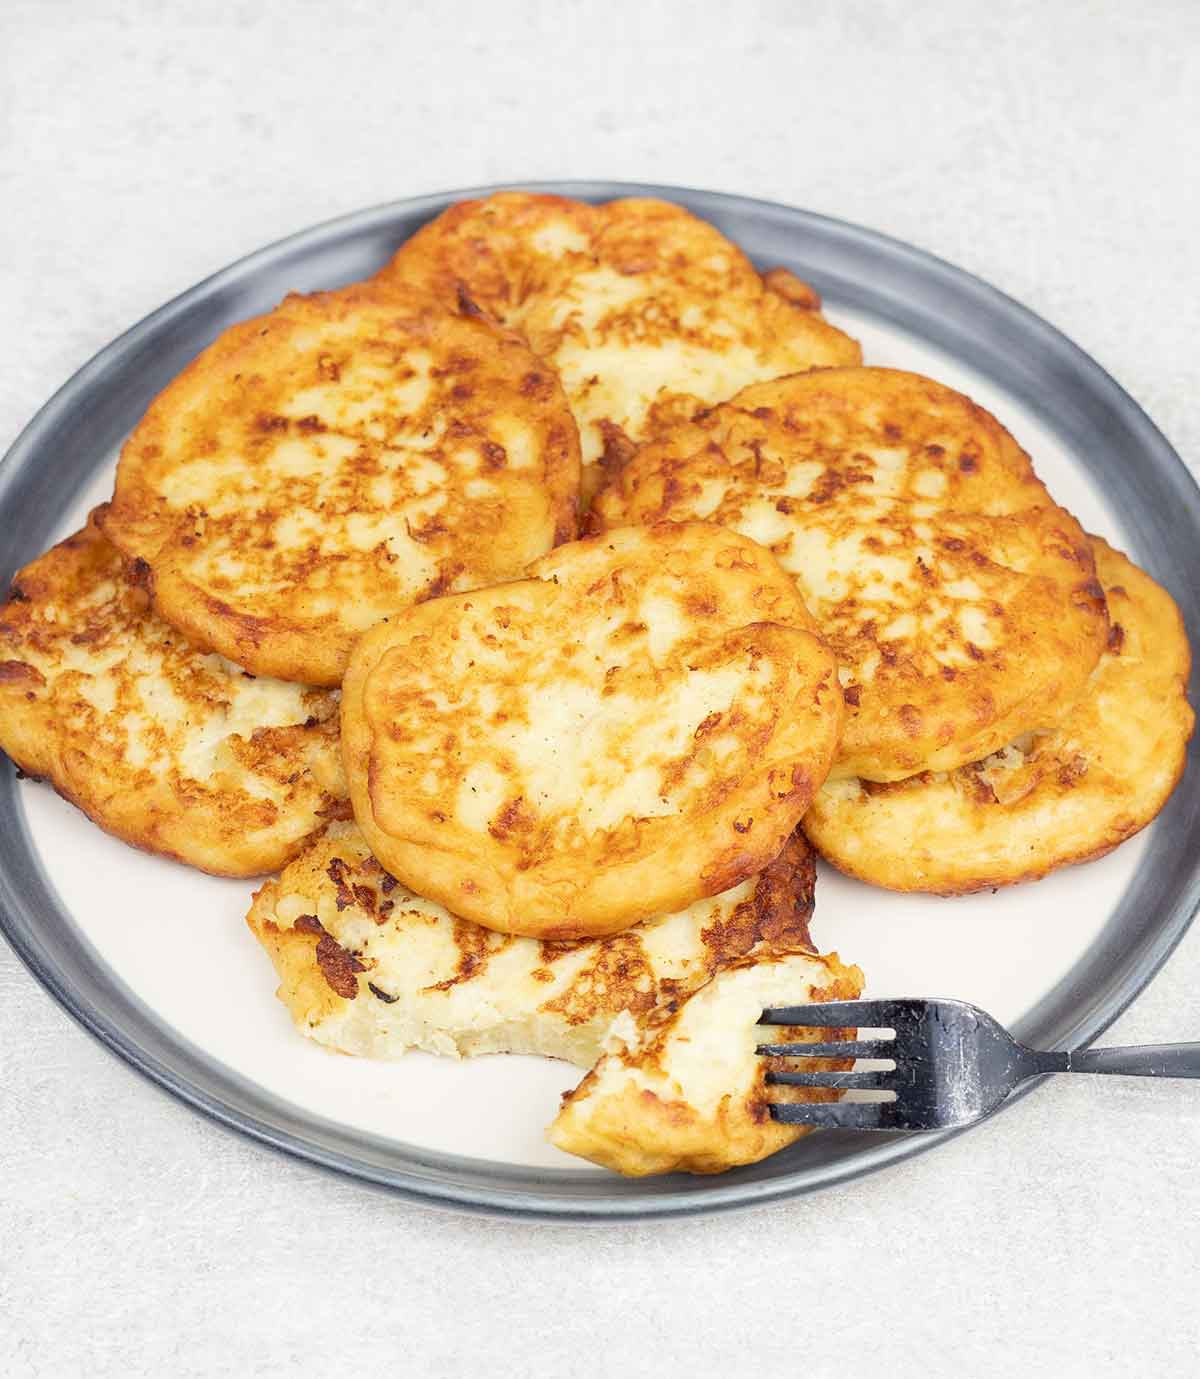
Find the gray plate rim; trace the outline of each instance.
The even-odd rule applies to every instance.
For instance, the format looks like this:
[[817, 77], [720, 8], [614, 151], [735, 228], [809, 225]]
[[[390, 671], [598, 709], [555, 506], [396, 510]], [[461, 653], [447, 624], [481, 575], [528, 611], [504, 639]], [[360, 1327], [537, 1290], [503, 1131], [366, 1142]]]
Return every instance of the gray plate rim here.
[[[455, 201], [516, 186], [597, 201], [624, 196], [655, 196], [680, 201], [743, 243], [760, 264], [783, 262], [811, 280], [833, 304], [852, 306], [902, 326], [982, 369], [1074, 442], [1104, 484], [1134, 537], [1140, 558], [1179, 600], [1194, 644], [1200, 634], [1200, 570], [1189, 570], [1186, 555], [1200, 543], [1200, 488], [1180, 457], [1145, 413], [1094, 360], [1059, 331], [998, 289], [919, 248], [861, 226], [765, 200], [674, 186], [598, 181], [503, 183], [408, 198], [340, 216], [253, 251], [171, 300], [103, 348], [45, 403], [0, 462], [0, 576], [7, 577], [42, 547], [77, 488], [161, 386], [228, 322], [264, 309], [290, 285], [303, 290], [349, 282], [416, 227]], [[214, 1120], [267, 1147], [430, 1206], [536, 1219], [580, 1222], [682, 1216], [752, 1206], [847, 1181], [946, 1142], [952, 1136], [816, 1136], [761, 1164], [713, 1179], [611, 1180], [595, 1173], [525, 1170], [421, 1150], [340, 1127], [263, 1091], [163, 1024], [105, 963], [77, 929], [32, 846], [10, 763], [0, 766], [0, 931], [35, 978], [75, 1021], [154, 1084]], [[1048, 1047], [1078, 1047], [1095, 1039], [1146, 986], [1182, 938], [1200, 902], [1200, 861], [1178, 846], [1200, 830], [1200, 799], [1194, 789], [1193, 742], [1188, 777], [1152, 830], [1149, 849], [1090, 954], [1018, 1024], [1017, 1034]]]

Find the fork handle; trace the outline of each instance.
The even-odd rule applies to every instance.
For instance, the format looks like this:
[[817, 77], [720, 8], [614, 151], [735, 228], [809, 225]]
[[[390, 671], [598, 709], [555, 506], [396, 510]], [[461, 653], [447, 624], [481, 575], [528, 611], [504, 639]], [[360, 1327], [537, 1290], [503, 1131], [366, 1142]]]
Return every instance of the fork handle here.
[[1136, 1076], [1155, 1076], [1181, 1078], [1200, 1078], [1200, 1043], [1177, 1043], [1092, 1049], [1068, 1053], [1038, 1055], [1045, 1063], [1040, 1065], [1039, 1071], [1059, 1071]]

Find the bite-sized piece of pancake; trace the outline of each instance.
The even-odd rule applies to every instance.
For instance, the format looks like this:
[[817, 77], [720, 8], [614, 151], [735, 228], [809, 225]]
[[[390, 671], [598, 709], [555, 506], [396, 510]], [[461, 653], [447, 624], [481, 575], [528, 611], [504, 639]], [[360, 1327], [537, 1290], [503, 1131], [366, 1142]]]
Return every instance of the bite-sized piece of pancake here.
[[[810, 849], [798, 832], [763, 872], [727, 891], [612, 936], [560, 943], [503, 935], [455, 917], [437, 903], [416, 895], [384, 871], [353, 824], [334, 823], [307, 851], [257, 892], [247, 919], [278, 971], [280, 997], [301, 1033], [340, 1053], [395, 1060], [412, 1048], [454, 1057], [503, 1052], [552, 1056], [588, 1069], [601, 1056], [613, 1021], [631, 1043], [644, 1022], [651, 1022], [655, 1039], [670, 1027], [671, 1066], [683, 1071], [678, 1034], [693, 992], [709, 993], [711, 978], [763, 964], [773, 973], [772, 998], [792, 1000], [849, 998], [860, 994], [862, 973], [831, 956], [817, 956], [808, 933], [816, 875]], [[761, 1076], [747, 1065], [745, 1033], [760, 1014], [708, 995], [698, 1010], [732, 1022], [700, 1035], [722, 1043], [722, 1067], [730, 1072], [728, 1105], [714, 1118], [707, 1087], [689, 1075], [669, 1108], [642, 1100], [618, 1147], [613, 1146], [612, 1118], [589, 1097], [576, 1106], [573, 1097], [555, 1125], [555, 1141], [624, 1172], [661, 1171], [653, 1165], [710, 1171], [772, 1152], [805, 1132], [770, 1122]], [[661, 1124], [664, 1115], [683, 1125], [668, 1139]], [[705, 1099], [698, 1109], [677, 1104], [689, 1092]], [[771, 1087], [770, 1100], [787, 1100], [793, 1088]], [[746, 996], [743, 976], [732, 994]]]
[[560, 376], [579, 426], [583, 451], [585, 500], [659, 425], [725, 399], [748, 384], [818, 366], [857, 364], [862, 359], [859, 345], [823, 318], [817, 293], [785, 270], [775, 269], [763, 279], [739, 248], [712, 226], [675, 204], [649, 199], [627, 199], [596, 206], [545, 195], [506, 193], [450, 208], [405, 244], [381, 276], [424, 284], [452, 302], [460, 291], [518, 330]]
[[229, 328], [159, 395], [121, 452], [113, 503], [102, 523], [106, 536], [144, 567], [156, 610], [197, 644], [225, 655], [257, 674], [329, 686], [338, 684], [355, 637], [385, 614], [424, 598], [508, 579], [575, 532], [579, 477], [578, 434], [558, 381], [519, 338], [476, 313], [457, 314], [411, 288], [393, 284], [288, 298], [270, 314]]
[[983, 760], [949, 773], [932, 773], [882, 786], [850, 780], [827, 785], [818, 795], [803, 824], [818, 850], [840, 869], [874, 884], [897, 890], [960, 894], [1041, 877], [1058, 868], [1105, 854], [1150, 822], [1163, 806], [1182, 774], [1195, 716], [1186, 699], [1190, 652], [1180, 615], [1170, 595], [1120, 553], [1093, 536], [1098, 573], [1107, 595], [1111, 624], [1108, 647], [1080, 700], [1053, 730], [1030, 735]]
[[764, 548], [718, 526], [663, 524], [568, 544], [532, 565], [525, 580], [430, 601], [385, 620], [359, 641], [346, 674], [342, 710], [343, 751], [356, 817], [376, 857], [407, 885], [467, 918], [505, 932], [565, 939], [612, 932], [735, 886], [775, 857], [824, 779], [837, 746], [843, 712], [835, 659], [816, 634], [793, 582]]
[[[639, 1020], [622, 1015], [611, 1026], [601, 1058], [576, 1089], [566, 1095], [562, 1109], [548, 1130], [548, 1140], [559, 1148], [631, 1177], [677, 1171], [710, 1174], [759, 1160], [795, 1141], [807, 1128], [778, 1123], [769, 1116], [771, 1102], [838, 1100], [838, 1091], [767, 1085], [768, 1071], [829, 1071], [852, 1066], [852, 1061], [762, 1058], [754, 1050], [765, 1038], [758, 1021], [768, 1006], [856, 998], [862, 991], [862, 971], [842, 965], [837, 956], [794, 952], [743, 958], [718, 971], [709, 982], [682, 1001], [663, 1004]], [[795, 1043], [853, 1036], [851, 1031], [793, 1029], [769, 1035]]]
[[598, 500], [592, 516], [599, 526], [696, 518], [733, 528], [769, 547], [790, 573], [838, 658], [848, 712], [842, 747], [831, 776], [889, 781], [929, 770], [949, 770], [988, 755], [1024, 732], [1052, 726], [1081, 693], [1106, 643], [1108, 624], [1090, 546], [1074, 518], [1053, 502], [1024, 452], [996, 419], [962, 395], [921, 376], [884, 369], [821, 370], [755, 386], [643, 448]]
[[0, 612], [0, 746], [25, 773], [44, 778], [102, 828], [129, 843], [221, 875], [250, 876], [282, 866], [347, 805], [338, 744], [338, 694], [248, 674], [228, 660], [197, 650], [153, 613], [136, 573], [97, 529], [94, 513], [85, 528], [21, 569]]

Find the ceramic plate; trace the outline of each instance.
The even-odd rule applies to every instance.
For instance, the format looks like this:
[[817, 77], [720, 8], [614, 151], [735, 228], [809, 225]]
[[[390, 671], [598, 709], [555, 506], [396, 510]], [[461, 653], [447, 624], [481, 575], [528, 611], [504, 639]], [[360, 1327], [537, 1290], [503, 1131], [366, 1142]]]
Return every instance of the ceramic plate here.
[[[243, 923], [252, 884], [217, 880], [126, 848], [96, 829], [43, 785], [19, 783], [6, 759], [0, 769], [0, 925], [35, 976], [76, 1019], [134, 1067], [199, 1110], [269, 1146], [435, 1205], [567, 1219], [676, 1215], [753, 1204], [835, 1183], [929, 1148], [938, 1138], [821, 1133], [758, 1165], [708, 1179], [683, 1175], [627, 1182], [547, 1147], [541, 1133], [578, 1071], [549, 1061], [499, 1056], [458, 1063], [415, 1053], [392, 1065], [335, 1057], [297, 1035], [274, 993], [275, 973]], [[1126, 550], [1174, 593], [1200, 646], [1200, 492], [1177, 455], [1140, 409], [1096, 363], [1059, 333], [995, 289], [926, 254], [870, 231], [779, 205], [669, 187], [573, 182], [541, 188], [589, 200], [648, 194], [682, 202], [736, 240], [762, 268], [784, 264], [823, 293], [829, 317], [861, 340], [867, 362], [923, 371], [966, 392], [997, 414], [1030, 452], [1052, 492], [1088, 527]], [[1200, 855], [1194, 846], [1200, 802], [1192, 769], [1155, 826], [1107, 858], [1019, 889], [951, 901], [883, 893], [821, 869], [813, 931], [819, 946], [863, 965], [873, 994], [950, 995], [977, 1002], [1041, 1047], [1074, 1047], [1091, 1041], [1144, 987], [1183, 933], [1200, 898]], [[308, 230], [240, 261], [177, 298], [108, 346], [47, 403], [0, 466], [0, 576], [5, 576], [74, 527], [110, 490], [116, 450], [155, 394], [226, 326], [272, 307], [287, 291], [332, 288], [371, 274], [426, 220], [479, 189], [398, 202]], [[168, 972], [154, 961], [164, 948], [173, 955]]]

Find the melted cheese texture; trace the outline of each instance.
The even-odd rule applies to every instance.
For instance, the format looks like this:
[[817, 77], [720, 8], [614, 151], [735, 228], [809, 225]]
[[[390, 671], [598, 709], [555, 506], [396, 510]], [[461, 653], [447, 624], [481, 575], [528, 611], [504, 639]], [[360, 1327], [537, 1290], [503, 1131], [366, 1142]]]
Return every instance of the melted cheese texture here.
[[1057, 868], [1105, 854], [1152, 820], [1164, 805], [1182, 774], [1195, 718], [1186, 698], [1190, 651], [1178, 609], [1168, 594], [1120, 553], [1093, 536], [1092, 543], [1112, 622], [1108, 646], [1079, 701], [1052, 730], [1030, 734], [989, 756], [950, 773], [931, 773], [880, 787], [852, 779], [825, 786], [803, 822], [813, 844], [837, 867], [868, 882], [893, 889], [958, 894], [1040, 877]]
[[268, 315], [228, 329], [156, 399], [122, 451], [113, 502], [103, 521], [106, 536], [146, 565], [155, 608], [196, 642], [262, 675], [332, 686], [339, 682], [354, 639], [382, 616], [422, 598], [508, 579], [575, 531], [580, 470], [577, 431], [558, 381], [516, 337], [477, 315], [458, 315], [413, 290], [396, 285], [290, 297]]
[[344, 805], [346, 790], [338, 752], [338, 694], [249, 675], [221, 657], [196, 650], [149, 609], [145, 592], [120, 555], [101, 535], [93, 517], [88, 526], [18, 572], [9, 600], [0, 609], [0, 745], [25, 772], [45, 778], [103, 828], [130, 843], [215, 873], [238, 876], [266, 872], [285, 863]]
[[755, 386], [645, 446], [598, 499], [591, 515], [598, 526], [699, 519], [729, 527], [768, 547], [791, 575], [839, 660], [848, 716], [835, 776], [891, 781], [928, 769], [949, 770], [986, 755], [1025, 731], [1052, 726], [1081, 693], [1106, 643], [1107, 619], [1090, 546], [1074, 518], [1054, 504], [1023, 451], [995, 419], [961, 395], [926, 378], [890, 370], [861, 368], [819, 371]]
[[[669, 1040], [667, 1101], [634, 1117], [615, 1143], [606, 1096], [595, 1098], [590, 1077], [568, 1101], [550, 1133], [555, 1142], [621, 1172], [643, 1173], [679, 1167], [708, 1171], [761, 1157], [805, 1133], [770, 1121], [761, 1060], [753, 1058], [752, 1028], [764, 1006], [752, 1009], [739, 976], [740, 999], [713, 1001], [712, 988], [727, 971], [769, 970], [773, 997], [787, 1000], [851, 998], [861, 991], [861, 972], [815, 953], [808, 934], [816, 875], [811, 852], [798, 833], [763, 873], [716, 896], [609, 937], [560, 943], [500, 934], [459, 918], [395, 881], [372, 856], [361, 833], [351, 824], [334, 824], [308, 850], [256, 894], [247, 921], [277, 969], [280, 996], [301, 1033], [340, 1053], [393, 1060], [411, 1049], [453, 1057], [505, 1052], [560, 1057], [584, 1069], [601, 1060], [605, 1089], [615, 1083], [617, 1031], [624, 1047], [665, 1048], [664, 1030], [680, 1017], [706, 1050], [717, 1046], [721, 1056], [705, 1079], [685, 1053], [682, 1024]], [[719, 1108], [711, 1078], [728, 1074], [727, 1105]], [[636, 1061], [642, 1077], [653, 1076], [649, 1052]], [[771, 1088], [772, 1100], [784, 1100], [791, 1089]]]
[[564, 939], [606, 933], [728, 889], [774, 858], [823, 780], [837, 746], [843, 711], [834, 658], [817, 635], [792, 582], [764, 549], [718, 526], [662, 524], [567, 545], [532, 566], [527, 580], [434, 600], [389, 619], [361, 639], [343, 686], [343, 746], [357, 819], [379, 860], [410, 887], [466, 917], [505, 932]]
[[381, 277], [415, 282], [452, 301], [462, 291], [503, 322], [517, 329], [560, 376], [579, 426], [583, 451], [585, 499], [658, 425], [724, 399], [748, 384], [818, 366], [855, 364], [861, 360], [859, 345], [823, 319], [816, 293], [782, 269], [761, 277], [741, 251], [713, 227], [676, 205], [649, 199], [627, 199], [595, 207], [555, 196], [506, 193], [453, 206], [404, 245]]

